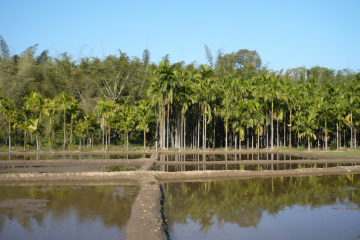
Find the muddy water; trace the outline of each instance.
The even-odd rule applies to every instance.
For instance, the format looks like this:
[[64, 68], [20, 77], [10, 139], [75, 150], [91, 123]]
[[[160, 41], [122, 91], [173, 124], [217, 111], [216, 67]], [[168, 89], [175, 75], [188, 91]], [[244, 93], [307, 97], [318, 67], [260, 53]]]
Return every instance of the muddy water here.
[[138, 165], [129, 165], [125, 166], [121, 165], [121, 166], [117, 165], [113, 166], [113, 165], [100, 166], [94, 165], [90, 165], [86, 166], [86, 165], [81, 166], [73, 165], [43, 165], [45, 166], [40, 165], [34, 166], [36, 165], [26, 165], [22, 166], [16, 165], [18, 166], [0, 166], [0, 174], [21, 173], [43, 173], [66, 172], [108, 172], [131, 171], [136, 171], [142, 166]]
[[111, 155], [107, 155], [109, 154], [101, 155], [84, 154], [78, 155], [54, 155], [50, 154], [48, 155], [0, 155], [0, 160], [54, 160], [61, 159], [70, 160], [75, 159], [73, 160], [80, 159], [131, 159], [146, 158], [150, 158], [151, 154], [133, 154]]
[[299, 156], [294, 155], [276, 154], [262, 154], [254, 153], [252, 154], [190, 154], [168, 155], [160, 155], [160, 161], [216, 161], [230, 161], [253, 160], [300, 160], [304, 159], [308, 160], [312, 160], [316, 159], [315, 156], [311, 157], [306, 157], [306, 158]]
[[343, 175], [333, 176], [326, 176], [266, 178], [204, 182], [182, 183], [166, 183], [162, 185], [165, 197], [164, 208], [166, 218], [172, 239], [358, 239], [360, 235], [360, 175]]
[[189, 171], [194, 171], [217, 170], [247, 170], [251, 171], [274, 170], [288, 170], [292, 169], [315, 168], [324, 168], [342, 166], [354, 166], [359, 164], [353, 163], [328, 163], [326, 164], [207, 164], [185, 165], [157, 165], [155, 170], [158, 171], [172, 172]]
[[140, 189], [138, 185], [98, 186], [34, 186], [28, 187], [0, 186], [0, 239], [126, 239], [125, 228], [130, 217], [131, 213], [131, 207]]

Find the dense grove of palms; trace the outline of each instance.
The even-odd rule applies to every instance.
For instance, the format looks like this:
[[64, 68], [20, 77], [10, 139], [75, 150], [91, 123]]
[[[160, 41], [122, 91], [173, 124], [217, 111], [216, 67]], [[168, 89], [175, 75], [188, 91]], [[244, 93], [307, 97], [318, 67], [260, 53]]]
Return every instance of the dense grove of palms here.
[[262, 65], [260, 57], [256, 51], [241, 50], [226, 55], [219, 50], [215, 62], [209, 49], [205, 48], [209, 65], [186, 64], [182, 62], [171, 64], [167, 55], [159, 64], [151, 63], [149, 50], [145, 50], [142, 59], [135, 57], [131, 58], [121, 51], [117, 55], [111, 55], [103, 59], [82, 57], [75, 61], [66, 52], [57, 57], [49, 57], [47, 50], [35, 57], [36, 45], [29, 48], [20, 55], [11, 55], [2, 36], [0, 42], [1, 47], [0, 70], [1, 103], [0, 108], [1, 126], [0, 141], [11, 149], [13, 141], [23, 144], [25, 150], [29, 142], [35, 141], [37, 151], [45, 146], [49, 149], [60, 144], [65, 148], [77, 144], [88, 147], [94, 144], [102, 144], [104, 150], [110, 145], [124, 143], [124, 148], [129, 149], [129, 142], [143, 143], [145, 148], [148, 141], [153, 147], [156, 140], [160, 148], [196, 149], [223, 148], [227, 149], [256, 148], [268, 148], [272, 149], [282, 146], [294, 147], [301, 146], [327, 149], [330, 145], [335, 148], [356, 147], [360, 120], [360, 74], [349, 70], [337, 71], [319, 67], [308, 69], [303, 67], [276, 72]]

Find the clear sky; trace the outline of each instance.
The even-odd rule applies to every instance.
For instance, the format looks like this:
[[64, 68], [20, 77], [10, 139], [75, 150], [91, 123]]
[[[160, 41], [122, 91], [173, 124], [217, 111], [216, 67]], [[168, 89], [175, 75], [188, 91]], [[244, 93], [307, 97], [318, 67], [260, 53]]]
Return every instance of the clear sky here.
[[91, 57], [118, 54], [118, 48], [130, 56], [142, 57], [143, 50], [147, 48], [151, 51], [151, 61], [157, 63], [168, 53], [172, 63], [184, 60], [187, 64], [196, 61], [200, 64], [206, 63], [204, 48], [204, 43], [208, 45], [215, 55], [220, 47], [226, 54], [244, 48], [258, 51], [263, 62], [273, 69], [277, 70], [304, 66], [309, 68], [317, 65], [335, 69], [350, 68], [360, 72], [360, 0], [310, 0], [294, 1], [290, 0], [278, 1], [233, 1], [229, 0], [217, 1], [158, 1], [72, 0], [50, 1], [40, 0], [0, 0], [0, 33], [9, 45], [12, 54], [19, 54], [31, 45], [39, 44], [37, 54], [46, 49], [50, 51], [50, 56], [56, 56], [64, 52], [72, 54], [75, 60], [82, 56]]

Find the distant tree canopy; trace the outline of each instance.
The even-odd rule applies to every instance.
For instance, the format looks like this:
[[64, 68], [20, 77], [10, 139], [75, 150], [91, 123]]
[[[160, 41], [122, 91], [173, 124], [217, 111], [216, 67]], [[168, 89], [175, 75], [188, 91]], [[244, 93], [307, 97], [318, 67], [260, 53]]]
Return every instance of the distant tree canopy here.
[[0, 35], [0, 49], [1, 125], [0, 141], [8, 144], [12, 139], [25, 144], [29, 136], [36, 136], [39, 147], [46, 142], [56, 142], [62, 134], [64, 138], [63, 144], [84, 138], [93, 143], [111, 144], [111, 139], [116, 142], [146, 142], [147, 136], [152, 144], [156, 139], [162, 148], [174, 146], [178, 148], [239, 147], [243, 146], [250, 147], [303, 145], [328, 148], [328, 141], [337, 143], [337, 149], [341, 146], [356, 146], [357, 132], [360, 120], [360, 74], [350, 69], [335, 70], [317, 66], [311, 68], [301, 67], [276, 72], [263, 65], [259, 52], [243, 49], [226, 54], [220, 48], [214, 56], [209, 47], [205, 44], [205, 54], [208, 65], [200, 65], [195, 62], [188, 64], [184, 62], [171, 63], [169, 54], [165, 55], [160, 63], [152, 63], [149, 49], [144, 49], [142, 57], [130, 57], [120, 50], [117, 54], [106, 56], [102, 59], [95, 57], [82, 57], [75, 61], [72, 55], [66, 52], [56, 56], [50, 56], [46, 49], [36, 56], [38, 44], [31, 46], [19, 55], [12, 55], [4, 38]]

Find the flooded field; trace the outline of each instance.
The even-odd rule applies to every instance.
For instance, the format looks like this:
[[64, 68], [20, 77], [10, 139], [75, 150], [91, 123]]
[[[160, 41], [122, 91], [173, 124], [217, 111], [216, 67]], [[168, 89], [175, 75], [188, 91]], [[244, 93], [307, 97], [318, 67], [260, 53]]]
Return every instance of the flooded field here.
[[105, 155], [97, 154], [86, 154], [68, 155], [49, 154], [45, 155], [0, 155], [0, 160], [55, 160], [62, 159], [66, 160], [89, 159], [131, 159], [146, 158], [150, 158], [151, 154], [127, 154], [115, 155], [103, 154]]
[[302, 177], [289, 177], [263, 178], [207, 182], [173, 183], [163, 183], [162, 185], [165, 197], [164, 204], [165, 215], [169, 228], [171, 239], [240, 239], [299, 239], [356, 239], [360, 237], [360, 174], [354, 175], [337, 175]]
[[323, 164], [318, 164], [199, 164], [183, 165], [179, 164], [175, 165], [157, 165], [155, 170], [158, 171], [170, 172], [189, 171], [194, 171], [217, 170], [247, 170], [251, 171], [274, 170], [288, 170], [293, 169], [316, 168], [323, 168], [343, 166], [355, 166], [360, 164], [354, 163], [331, 163]]
[[131, 214], [131, 208], [139, 191], [140, 187], [136, 185], [79, 186], [75, 185], [71, 186], [60, 186], [51, 185], [47, 186], [32, 186], [28, 187], [12, 186], [0, 186], [0, 239], [126, 239], [125, 228]]
[[253, 153], [251, 154], [189, 154], [167, 155], [160, 155], [160, 161], [231, 161], [254, 160], [304, 160], [302, 159], [311, 160], [316, 159], [315, 156], [307, 157], [303, 157], [294, 155], [278, 154], [270, 153], [272, 154], [262, 153]]
[[105, 166], [91, 165], [84, 165], [80, 166], [76, 165], [27, 165], [20, 166], [22, 165], [13, 166], [9, 165], [10, 166], [0, 166], [0, 174], [21, 173], [44, 173], [65, 172], [63, 171], [72, 172], [108, 172], [131, 171], [136, 171], [142, 166], [138, 165], [126, 165], [128, 166], [110, 165], [103, 165]]

